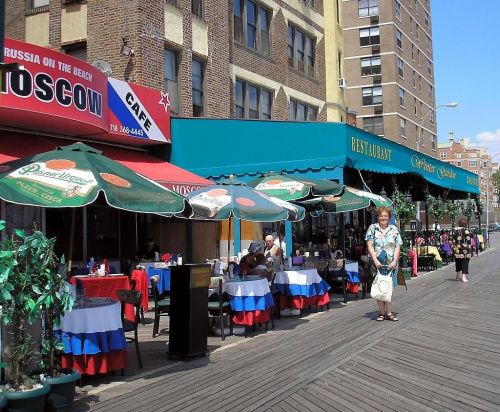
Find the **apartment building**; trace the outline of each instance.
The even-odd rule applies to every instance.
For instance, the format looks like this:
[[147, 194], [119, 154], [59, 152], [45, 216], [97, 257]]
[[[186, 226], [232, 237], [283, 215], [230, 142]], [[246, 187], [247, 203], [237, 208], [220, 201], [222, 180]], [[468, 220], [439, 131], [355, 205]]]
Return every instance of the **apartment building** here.
[[[477, 175], [478, 177], [480, 192], [480, 200], [485, 206], [489, 204], [489, 221], [498, 220], [500, 212], [499, 194], [499, 190], [495, 183], [491, 180], [492, 175], [499, 170], [499, 162], [493, 163], [490, 154], [482, 147], [471, 147], [470, 138], [460, 138], [456, 141], [452, 132], [450, 131], [448, 141], [438, 143], [438, 156], [439, 160], [452, 164], [455, 166], [460, 167]], [[485, 215], [482, 220], [486, 220]]]
[[[310, 121], [327, 119], [325, 81], [325, 18], [323, 14], [323, 0], [212, 0], [167, 0], [163, 1], [143, 0], [13, 0], [6, 3], [6, 36], [61, 51], [88, 62], [104, 66], [114, 78], [169, 92], [172, 116], [195, 117], [267, 119]], [[332, 9], [331, 19], [337, 23], [329, 39], [332, 49], [343, 43], [337, 39], [341, 29], [337, 7]], [[335, 69], [329, 74], [331, 84], [338, 85], [337, 70], [340, 65], [337, 51], [331, 50]], [[342, 100], [330, 118], [336, 121], [345, 121], [345, 109]], [[338, 93], [330, 98], [338, 102]]]
[[436, 157], [437, 149], [436, 107], [435, 96], [431, 9], [430, 0], [343, 0], [344, 45], [345, 55], [346, 103], [350, 110], [358, 111], [358, 126], [365, 130], [426, 154]]

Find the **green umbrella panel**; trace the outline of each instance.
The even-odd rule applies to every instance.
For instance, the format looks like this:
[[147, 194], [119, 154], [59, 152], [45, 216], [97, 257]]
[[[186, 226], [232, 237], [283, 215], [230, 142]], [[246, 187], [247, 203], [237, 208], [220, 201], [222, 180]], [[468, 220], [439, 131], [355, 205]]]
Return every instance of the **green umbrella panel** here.
[[270, 196], [276, 197], [287, 201], [308, 199], [319, 196], [334, 196], [342, 194], [345, 187], [329, 180], [323, 179], [311, 179], [304, 177], [280, 174], [271, 172], [263, 176], [249, 182], [248, 185]]
[[310, 211], [315, 210], [322, 210], [328, 213], [339, 213], [357, 210], [371, 206], [379, 207], [380, 206], [388, 206], [392, 205], [391, 200], [385, 197], [361, 190], [346, 186], [345, 191], [341, 196], [324, 196], [302, 201], [295, 202]]

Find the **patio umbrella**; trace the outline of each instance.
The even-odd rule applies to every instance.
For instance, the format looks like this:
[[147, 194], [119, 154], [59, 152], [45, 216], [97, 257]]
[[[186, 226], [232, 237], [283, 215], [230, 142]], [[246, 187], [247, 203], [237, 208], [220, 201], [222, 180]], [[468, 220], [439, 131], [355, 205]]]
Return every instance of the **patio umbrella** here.
[[[192, 219], [209, 220], [227, 220], [233, 217], [243, 220], [255, 222], [272, 222], [282, 220], [299, 221], [303, 219], [305, 215], [305, 210], [301, 207], [268, 195], [256, 190], [242, 182], [230, 177], [230, 178], [219, 182], [214, 186], [205, 187], [192, 192], [187, 195], [193, 210]], [[228, 230], [228, 265], [230, 254], [230, 245], [229, 241], [231, 229], [230, 219], [229, 221]]]
[[[183, 213], [189, 215], [191, 208], [186, 198], [102, 155], [99, 151], [80, 142], [67, 146], [58, 147], [54, 150], [5, 163], [0, 165], [0, 198], [9, 202], [24, 205], [58, 208], [70, 207], [75, 208], [90, 204], [102, 193], [107, 203], [112, 207], [134, 212], [165, 214]], [[71, 266], [72, 250], [73, 245], [72, 238], [74, 233], [70, 233], [69, 259], [69, 270]], [[74, 231], [74, 210], [73, 208], [71, 231]]]
[[248, 186], [252, 187], [268, 195], [287, 201], [303, 199], [307, 199], [319, 196], [334, 195], [338, 195], [342, 194], [345, 187], [334, 182], [324, 179], [311, 179], [303, 177], [287, 175], [270, 172], [265, 175], [249, 182]]
[[392, 204], [391, 200], [385, 197], [369, 192], [346, 186], [344, 193], [338, 196], [324, 196], [302, 201], [296, 201], [296, 203], [306, 208], [306, 210], [322, 210], [328, 213], [339, 213], [352, 211], [372, 206], [378, 207], [381, 206], [389, 206]]

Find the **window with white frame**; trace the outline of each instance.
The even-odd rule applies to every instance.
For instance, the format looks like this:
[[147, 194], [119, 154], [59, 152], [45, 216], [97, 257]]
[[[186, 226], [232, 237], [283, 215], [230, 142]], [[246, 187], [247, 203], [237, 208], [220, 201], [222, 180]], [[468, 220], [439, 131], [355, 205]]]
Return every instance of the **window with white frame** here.
[[29, 12], [33, 12], [44, 11], [46, 8], [48, 11], [49, 1], [49, 0], [27, 0], [27, 11]]
[[432, 102], [433, 98], [433, 86], [429, 84], [428, 86], [428, 90], [429, 98]]
[[435, 122], [435, 114], [433, 110], [432, 109], [429, 115], [430, 121], [430, 122], [433, 126]]
[[415, 26], [415, 31], [416, 39], [419, 40], [419, 26], [417, 23]]
[[414, 55], [414, 44], [411, 44], [411, 57], [413, 61], [415, 60]]
[[399, 57], [398, 60], [398, 73], [400, 77], [404, 78], [404, 75], [403, 62]]
[[383, 117], [381, 116], [374, 116], [376, 117], [371, 117], [363, 118], [363, 130], [364, 130], [375, 135], [382, 136], [384, 135], [384, 128]]
[[306, 33], [292, 25], [288, 24], [288, 60], [289, 66], [294, 68], [312, 77], [315, 75], [315, 51], [314, 47], [315, 43], [315, 39]]
[[417, 63], [419, 67], [420, 65], [420, 51], [421, 50], [417, 49]]
[[455, 156], [456, 154], [456, 158], [462, 158], [462, 153], [456, 153]]
[[363, 106], [375, 105], [382, 104], [382, 87], [380, 86], [375, 86], [377, 87], [372, 87], [362, 88], [362, 102]]
[[471, 158], [475, 158], [477, 157], [477, 153], [475, 152], [471, 153], [469, 153], [468, 157]]
[[360, 29], [359, 33], [360, 39], [360, 46], [367, 46], [371, 45], [380, 44], [380, 36], [379, 27], [372, 27], [370, 28]]
[[373, 56], [375, 57], [362, 58], [361, 61], [361, 75], [364, 76], [368, 76], [377, 74], [381, 74], [381, 57], [379, 56]]
[[486, 178], [488, 174], [487, 173], [487, 172], [482, 171], [481, 173], [481, 177], [485, 178], [485, 176]]
[[417, 71], [413, 70], [413, 86], [415, 90], [416, 88], [416, 72]]
[[430, 50], [431, 48], [431, 40], [429, 36], [427, 34], [426, 36], [426, 46], [427, 50]]
[[172, 49], [167, 48], [164, 52], [164, 83], [166, 92], [168, 92], [170, 96], [170, 110], [171, 114], [179, 115], [181, 107], [180, 104], [180, 100], [179, 67], [179, 56], [178, 52]]
[[417, 100], [414, 96], [414, 113], [416, 117], [418, 114], [418, 109]]
[[236, 103], [235, 112], [235, 118], [261, 119], [272, 119], [272, 91], [257, 85], [242, 80], [236, 79], [235, 96]]
[[462, 166], [462, 162], [461, 161], [457, 161], [456, 164], [459, 168], [460, 167]]
[[428, 73], [431, 77], [432, 75], [432, 64], [430, 60], [427, 60], [427, 67]]
[[290, 98], [290, 109], [289, 114], [290, 120], [295, 121], [316, 121], [317, 117], [318, 107]]
[[470, 170], [471, 172], [477, 175], [478, 175], [478, 170]]
[[396, 38], [397, 46], [401, 49], [403, 49], [402, 42], [402, 34], [400, 30], [396, 29]]
[[405, 137], [406, 135], [406, 120], [402, 118], [400, 118], [400, 132], [402, 137]]
[[250, 0], [233, 0], [234, 24], [234, 40], [267, 55], [270, 55], [270, 20], [271, 14], [269, 10], [258, 3]]
[[358, 17], [368, 17], [374, 15], [378, 15], [378, 0], [358, 0]]
[[469, 167], [478, 167], [478, 160], [470, 160], [468, 161]]
[[202, 0], [192, 0], [191, 3], [191, 10], [192, 14], [193, 14], [201, 19], [205, 18], [204, 17], [204, 1]]
[[436, 137], [435, 135], [431, 135], [431, 150], [436, 150]]
[[400, 106], [404, 107], [405, 105], [404, 97], [405, 95], [404, 89], [400, 88], [399, 89], [399, 100]]
[[486, 168], [488, 167], [488, 162], [487, 161], [483, 161], [483, 167]]
[[421, 80], [422, 79], [420, 74], [418, 78], [419, 92], [422, 93], [422, 89]]
[[400, 9], [400, 3], [397, 1], [394, 2], [395, 12], [395, 17], [399, 20], [401, 20]]
[[445, 152], [440, 152], [440, 158], [442, 159], [446, 159], [447, 157], [447, 153]]
[[205, 63], [202, 61], [197, 59], [193, 59], [192, 74], [192, 95], [193, 113], [193, 117], [203, 117], [205, 114], [205, 100], [204, 96], [205, 82]]
[[425, 12], [424, 17], [426, 26], [429, 27], [430, 23], [430, 18], [429, 13]]

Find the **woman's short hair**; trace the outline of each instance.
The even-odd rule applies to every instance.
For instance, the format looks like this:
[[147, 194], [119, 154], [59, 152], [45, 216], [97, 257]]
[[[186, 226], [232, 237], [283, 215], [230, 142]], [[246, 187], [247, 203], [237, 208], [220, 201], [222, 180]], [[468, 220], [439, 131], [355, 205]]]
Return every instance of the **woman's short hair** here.
[[458, 226], [461, 227], [465, 227], [467, 226], [467, 222], [466, 219], [462, 218], [460, 218], [458, 222]]
[[379, 216], [384, 212], [386, 212], [391, 219], [392, 215], [392, 208], [387, 206], [381, 206], [376, 208], [376, 215]]

